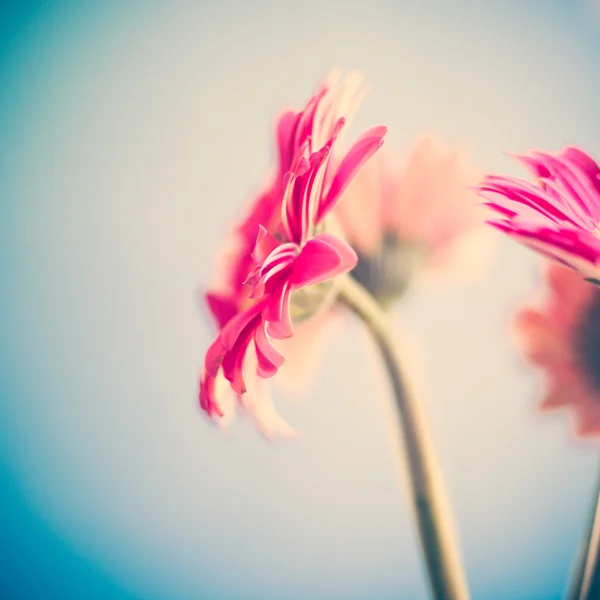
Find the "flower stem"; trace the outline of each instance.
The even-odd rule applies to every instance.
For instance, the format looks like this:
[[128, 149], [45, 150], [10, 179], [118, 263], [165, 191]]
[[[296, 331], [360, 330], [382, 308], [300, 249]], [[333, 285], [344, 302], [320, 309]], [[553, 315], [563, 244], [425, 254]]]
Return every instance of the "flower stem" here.
[[345, 276], [340, 292], [340, 298], [368, 327], [381, 353], [392, 385], [399, 418], [400, 436], [404, 446], [409, 478], [411, 499], [415, 513], [431, 591], [436, 600], [466, 600], [470, 597], [458, 547], [451, 522], [437, 458], [422, 410], [422, 406], [409, 391], [402, 370], [400, 360], [389, 332], [389, 327], [385, 313], [370, 293], [349, 276]]
[[586, 534], [579, 553], [568, 596], [568, 600], [591, 600], [600, 596], [600, 478], [595, 489]]

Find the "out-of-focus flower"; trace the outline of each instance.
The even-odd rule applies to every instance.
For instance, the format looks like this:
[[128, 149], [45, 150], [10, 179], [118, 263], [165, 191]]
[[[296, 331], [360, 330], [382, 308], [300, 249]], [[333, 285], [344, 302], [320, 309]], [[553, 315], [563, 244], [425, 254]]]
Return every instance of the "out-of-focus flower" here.
[[277, 136], [278, 166], [272, 183], [252, 206], [249, 213], [234, 232], [234, 240], [224, 254], [218, 285], [206, 295], [206, 300], [220, 330], [207, 352], [200, 384], [200, 406], [209, 416], [222, 417], [226, 414], [220, 403], [219, 387], [226, 381], [265, 434], [288, 433], [289, 428], [273, 409], [266, 395], [259, 388], [261, 379], [273, 377], [284, 362], [284, 356], [272, 341], [290, 338], [294, 332], [293, 320], [310, 318], [325, 306], [335, 294], [335, 277], [352, 269], [356, 263], [356, 254], [344, 241], [327, 231], [326, 219], [358, 171], [382, 144], [385, 127], [376, 127], [364, 132], [341, 159], [332, 158], [332, 150], [345, 123], [344, 112], [351, 110], [363, 92], [357, 75], [351, 75], [340, 81], [338, 74], [332, 74], [302, 111], [286, 110], [278, 119], [276, 129]]
[[576, 433], [583, 437], [600, 436], [600, 289], [587, 283], [577, 273], [551, 261], [547, 266], [546, 277], [549, 293], [540, 309], [527, 308], [519, 312], [516, 318], [517, 332], [526, 358], [543, 371], [546, 387], [541, 404], [542, 409], [569, 408], [574, 412]]
[[528, 155], [514, 155], [537, 179], [536, 185], [518, 177], [488, 175], [477, 188], [481, 196], [487, 200], [486, 205], [499, 213], [500, 218], [489, 221], [491, 225], [543, 255], [581, 272], [585, 276], [592, 279], [600, 279], [600, 168], [593, 158], [576, 147], [569, 146], [555, 154], [538, 151], [532, 152]]
[[482, 211], [476, 196], [468, 187], [480, 180], [480, 174], [460, 149], [447, 146], [434, 135], [422, 135], [416, 141], [406, 161], [383, 150], [368, 163], [349, 188], [344, 200], [335, 210], [347, 239], [358, 253], [359, 261], [352, 275], [382, 303], [386, 304], [403, 294], [418, 270], [439, 276], [457, 270], [473, 270], [486, 254], [480, 247], [485, 234]]

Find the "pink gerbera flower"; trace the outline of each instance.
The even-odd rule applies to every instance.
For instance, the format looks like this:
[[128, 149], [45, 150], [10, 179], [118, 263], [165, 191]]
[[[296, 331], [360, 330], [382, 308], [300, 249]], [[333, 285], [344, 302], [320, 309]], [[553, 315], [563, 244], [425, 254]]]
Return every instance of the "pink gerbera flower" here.
[[587, 283], [574, 271], [555, 263], [549, 263], [546, 275], [549, 293], [544, 304], [538, 309], [526, 308], [517, 315], [516, 324], [523, 349], [528, 360], [543, 371], [546, 389], [541, 404], [542, 409], [569, 408], [574, 414], [577, 434], [581, 436], [596, 436], [600, 434], [600, 289]]
[[542, 254], [580, 272], [591, 279], [600, 279], [600, 168], [594, 159], [578, 148], [570, 146], [555, 154], [535, 151], [528, 155], [516, 155], [517, 159], [524, 164], [537, 180], [535, 184], [516, 177], [488, 175], [478, 187], [479, 194], [487, 200], [486, 204], [500, 215], [499, 219], [490, 221], [491, 225]]
[[406, 289], [415, 273], [423, 270], [437, 275], [473, 267], [485, 254], [481, 249], [483, 215], [475, 194], [467, 188], [480, 180], [480, 173], [472, 164], [463, 150], [449, 146], [433, 135], [422, 135], [416, 141], [406, 159], [382, 150], [364, 168], [349, 188], [343, 203], [335, 209], [348, 240], [358, 252], [359, 262], [352, 275], [381, 302], [386, 303], [400, 296]]
[[331, 280], [352, 269], [356, 263], [356, 254], [344, 241], [326, 231], [325, 220], [365, 161], [381, 146], [386, 127], [376, 127], [366, 131], [340, 160], [331, 156], [345, 121], [342, 110], [350, 109], [362, 92], [357, 76], [350, 76], [341, 81], [333, 74], [321, 87], [302, 111], [287, 110], [277, 120], [278, 167], [272, 184], [253, 205], [249, 213], [235, 231], [233, 243], [226, 253], [218, 287], [206, 294], [206, 301], [221, 331], [207, 351], [200, 386], [200, 405], [210, 417], [224, 417], [217, 389], [225, 379], [243, 404], [249, 380], [255, 393], [250, 409], [265, 434], [279, 428], [271, 408], [261, 409], [267, 401], [256, 389], [257, 379], [272, 378], [284, 362], [284, 357], [272, 341], [290, 338], [294, 332], [292, 314], [296, 304], [304, 318], [314, 312], [332, 288]]

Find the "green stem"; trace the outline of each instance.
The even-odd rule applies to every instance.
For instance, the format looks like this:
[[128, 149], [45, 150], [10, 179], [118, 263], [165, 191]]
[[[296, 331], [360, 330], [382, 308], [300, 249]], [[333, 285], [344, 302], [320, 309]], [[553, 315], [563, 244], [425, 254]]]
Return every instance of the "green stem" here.
[[345, 276], [340, 292], [340, 298], [365, 324], [374, 338], [385, 364], [393, 389], [408, 469], [411, 498], [416, 517], [429, 583], [433, 597], [437, 600], [466, 600], [470, 597], [457, 543], [451, 523], [437, 458], [422, 410], [422, 406], [409, 391], [401, 367], [401, 363], [390, 334], [388, 322], [385, 314], [375, 299], [359, 284], [349, 276]]
[[579, 553], [568, 595], [568, 600], [593, 600], [600, 591], [600, 478], [595, 489], [589, 520], [586, 530], [586, 534]]

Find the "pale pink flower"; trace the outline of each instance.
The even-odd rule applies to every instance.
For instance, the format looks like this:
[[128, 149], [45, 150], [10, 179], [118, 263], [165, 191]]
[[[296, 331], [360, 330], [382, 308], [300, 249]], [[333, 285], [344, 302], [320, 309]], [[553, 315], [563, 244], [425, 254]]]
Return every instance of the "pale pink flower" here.
[[569, 146], [554, 154], [535, 150], [528, 155], [514, 155], [537, 180], [535, 184], [516, 177], [493, 175], [487, 175], [478, 188], [480, 195], [487, 200], [486, 204], [501, 216], [489, 223], [512, 238], [545, 256], [581, 272], [585, 276], [592, 279], [600, 279], [600, 168], [593, 158], [576, 147]]
[[[339, 109], [351, 108], [361, 91], [356, 77], [351, 76], [342, 81], [335, 77], [328, 78], [302, 111], [287, 110], [277, 120], [278, 167], [272, 184], [252, 206], [249, 213], [235, 231], [233, 244], [225, 253], [219, 287], [206, 294], [206, 301], [221, 330], [207, 352], [200, 384], [200, 406], [210, 416], [223, 418], [224, 412], [219, 402], [217, 388], [224, 378], [244, 405], [248, 380], [254, 388], [259, 380], [273, 377], [284, 363], [284, 356], [272, 341], [291, 338], [294, 332], [293, 322], [294, 296], [298, 295], [302, 318], [319, 307], [307, 306], [306, 299], [317, 300], [326, 293], [331, 281], [337, 276], [352, 269], [356, 263], [356, 254], [344, 241], [324, 230], [325, 220], [361, 167], [381, 146], [386, 127], [375, 127], [365, 132], [339, 161], [332, 159], [331, 154], [345, 120]], [[248, 406], [263, 431], [269, 435], [285, 427], [259, 389]], [[307, 288], [312, 290], [320, 284], [321, 295], [302, 291]]]
[[576, 272], [551, 261], [547, 266], [546, 277], [548, 293], [541, 307], [522, 309], [516, 317], [517, 333], [525, 355], [530, 362], [541, 370], [544, 376], [545, 389], [541, 403], [542, 409], [566, 408], [572, 411], [575, 421], [575, 430], [580, 437], [600, 436], [600, 289], [587, 283]]
[[360, 262], [352, 274], [381, 301], [388, 301], [402, 294], [417, 271], [440, 272], [474, 267], [484, 254], [478, 248], [482, 234], [483, 215], [476, 196], [468, 187], [479, 180], [480, 174], [470, 162], [465, 152], [448, 146], [433, 135], [422, 135], [417, 139], [405, 161], [384, 149], [367, 164], [349, 188], [344, 200], [336, 209], [335, 214], [339, 219], [346, 237], [358, 253]]

